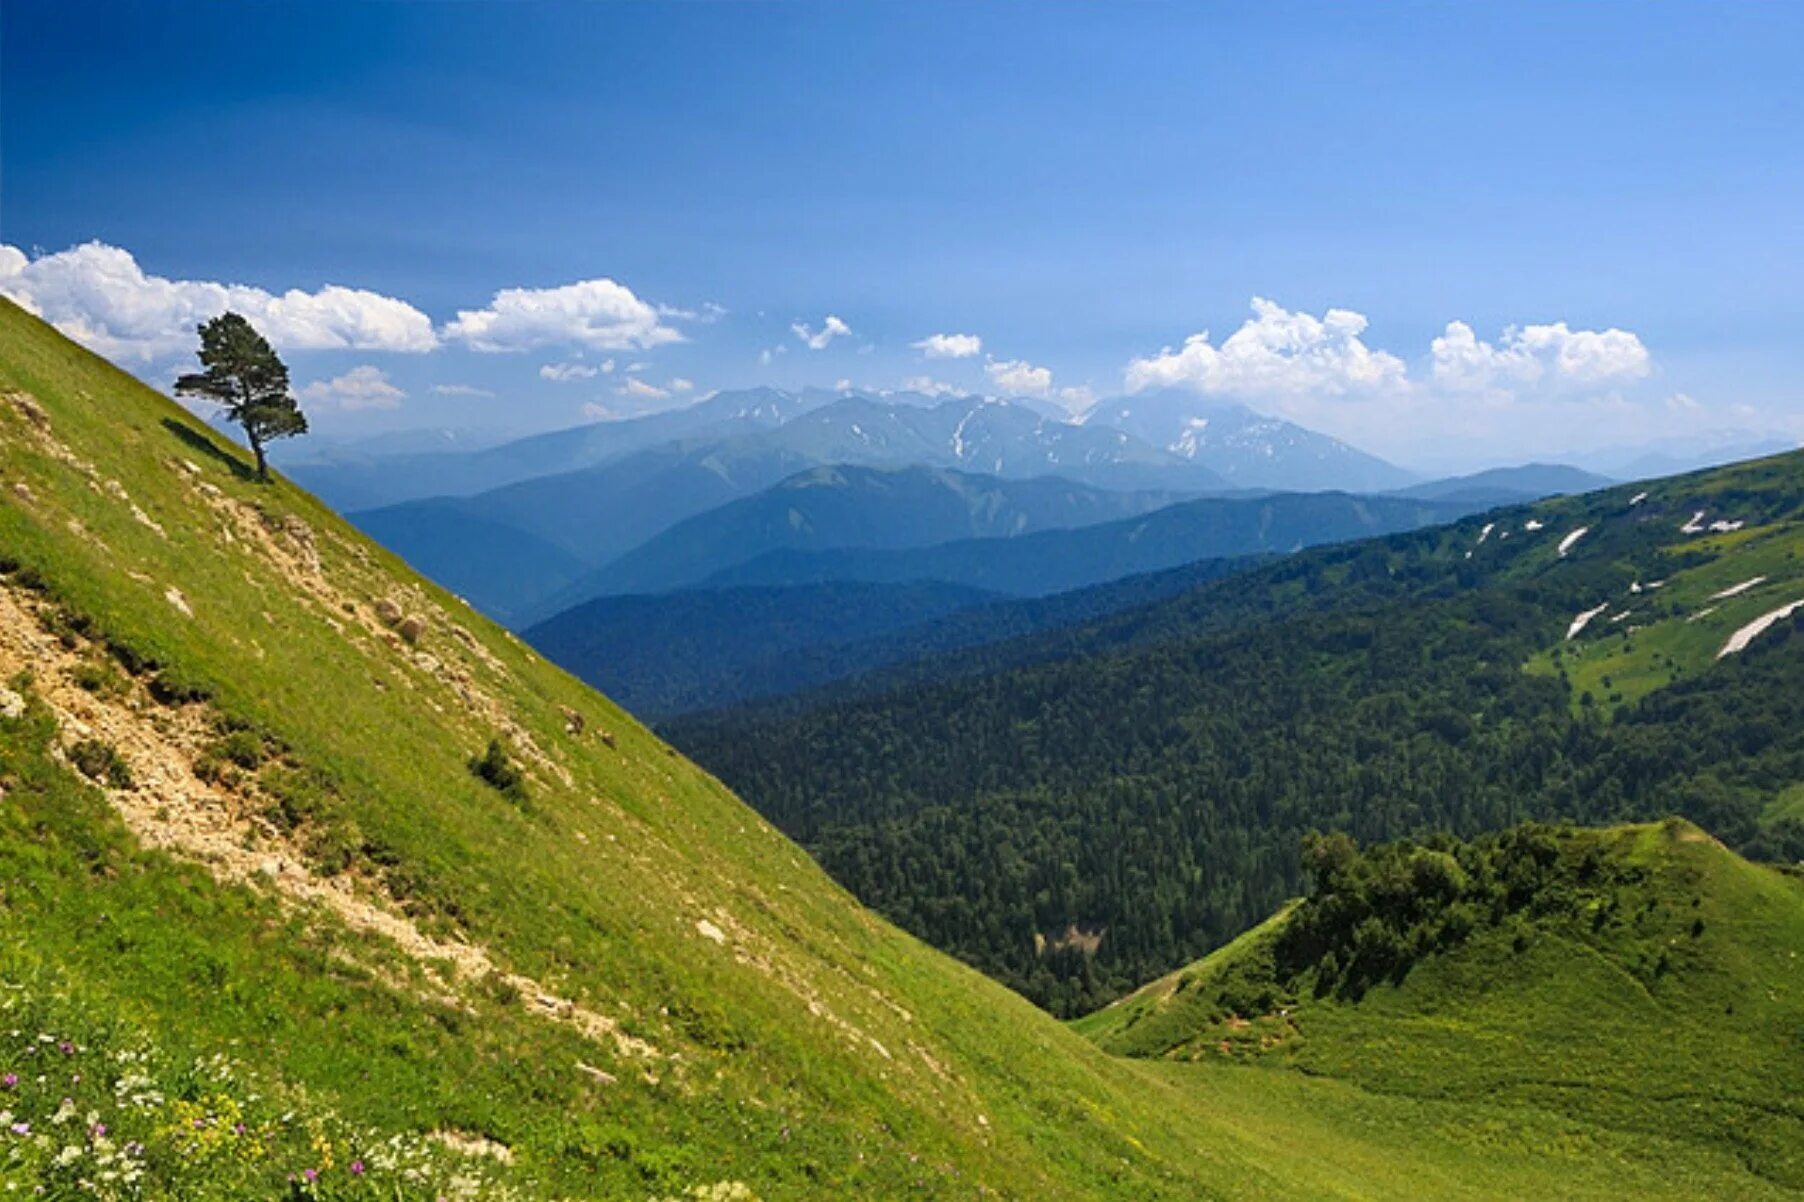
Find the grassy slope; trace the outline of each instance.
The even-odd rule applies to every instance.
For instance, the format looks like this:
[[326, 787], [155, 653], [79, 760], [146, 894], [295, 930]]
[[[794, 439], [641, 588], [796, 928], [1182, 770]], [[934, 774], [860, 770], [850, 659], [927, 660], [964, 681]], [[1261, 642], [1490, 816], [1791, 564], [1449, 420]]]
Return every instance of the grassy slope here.
[[[1584, 916], [1536, 915], [1519, 942], [1513, 925], [1481, 931], [1466, 942], [1416, 963], [1400, 984], [1380, 983], [1359, 997], [1317, 996], [1305, 979], [1266, 1014], [1235, 1016], [1222, 1005], [1222, 987], [1247, 972], [1257, 975], [1292, 915], [1289, 909], [1211, 956], [1073, 1024], [1111, 1052], [1175, 1062], [1237, 1063], [1256, 1082], [1307, 1073], [1397, 1098], [1453, 1100], [1487, 1106], [1525, 1104], [1564, 1111], [1624, 1131], [1664, 1132], [1734, 1156], [1775, 1185], [1804, 1190], [1804, 1044], [1804, 878], [1739, 859], [1689, 823], [1673, 822], [1562, 834], [1569, 856], [1597, 846], [1625, 879], [1586, 897]], [[1615, 903], [1599, 920], [1595, 901]]]
[[[244, 480], [238, 456], [180, 410], [5, 304], [0, 307], [0, 589], [63, 627], [114, 719], [170, 732], [226, 723], [259, 729], [279, 754], [222, 795], [247, 844], [293, 856], [279, 879], [352, 881], [345, 893], [453, 947], [482, 947], [498, 972], [473, 981], [316, 905], [285, 904], [269, 886], [223, 883], [202, 866], [140, 844], [120, 819], [178, 823], [201, 810], [156, 763], [131, 763], [137, 784], [108, 798], [75, 777], [64, 754], [77, 737], [62, 669], [11, 685], [34, 699], [26, 719], [0, 721], [0, 970], [13, 1031], [52, 1023], [87, 1055], [143, 1037], [170, 1065], [169, 1104], [202, 1088], [192, 1066], [222, 1051], [249, 1068], [259, 1097], [300, 1096], [309, 1112], [338, 1114], [367, 1140], [446, 1129], [507, 1144], [513, 1160], [483, 1169], [530, 1196], [638, 1197], [742, 1179], [766, 1197], [999, 1195], [1020, 1197], [1383, 1196], [1407, 1180], [1447, 1196], [1611, 1196], [1626, 1186], [1648, 1197], [1770, 1193], [1730, 1158], [1659, 1135], [1621, 1136], [1532, 1108], [1513, 1111], [1456, 1145], [1435, 1134], [1473, 1123], [1469, 1108], [1369, 1095], [1333, 1082], [1193, 1077], [1106, 1056], [1010, 994], [870, 917], [746, 807], [611, 706], [367, 543], [305, 494]], [[471, 777], [464, 763], [502, 725], [533, 745], [530, 806], [518, 808]], [[517, 974], [612, 1021], [653, 1053], [545, 1016], [504, 974]], [[369, 615], [387, 597], [426, 620], [418, 651], [385, 636]], [[44, 1052], [7, 1035], [0, 1056], [33, 1087]], [[175, 1158], [231, 1197], [226, 1168], [187, 1150]], [[377, 1196], [347, 1177], [342, 1149], [321, 1196]], [[30, 1146], [8, 1144], [0, 1175], [29, 1180]], [[305, 522], [322, 569], [309, 573], [286, 519]], [[207, 699], [162, 705], [148, 697], [149, 680]], [[48, 413], [47, 435], [9, 395], [19, 391]], [[1302, 1163], [1290, 1152], [1314, 1140], [1334, 1159]], [[245, 1162], [246, 1181], [294, 1166]], [[564, 706], [587, 717], [584, 735], [567, 732]], [[58, 730], [38, 694], [69, 710]], [[1584, 1153], [1522, 1157], [1522, 1146]]]

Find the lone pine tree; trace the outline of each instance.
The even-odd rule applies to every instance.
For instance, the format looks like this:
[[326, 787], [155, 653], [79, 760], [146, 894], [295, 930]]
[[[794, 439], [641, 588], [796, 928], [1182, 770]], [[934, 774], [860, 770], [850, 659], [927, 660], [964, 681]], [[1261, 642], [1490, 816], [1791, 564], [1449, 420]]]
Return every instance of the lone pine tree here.
[[181, 376], [174, 385], [177, 394], [203, 397], [221, 406], [230, 420], [241, 426], [255, 458], [258, 479], [269, 479], [265, 445], [272, 440], [306, 433], [309, 425], [290, 389], [288, 370], [268, 341], [241, 314], [227, 312], [198, 326], [201, 345], [198, 354], [204, 371]]

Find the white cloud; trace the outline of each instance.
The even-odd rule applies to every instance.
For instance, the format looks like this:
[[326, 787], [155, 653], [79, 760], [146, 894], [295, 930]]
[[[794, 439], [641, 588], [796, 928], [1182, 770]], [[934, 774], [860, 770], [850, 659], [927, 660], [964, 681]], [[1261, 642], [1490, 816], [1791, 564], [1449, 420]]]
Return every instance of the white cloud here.
[[839, 392], [847, 392], [853, 390], [853, 384], [850, 378], [842, 377], [835, 382], [834, 391]]
[[901, 390], [915, 392], [934, 397], [962, 395], [965, 390], [925, 375], [917, 375], [904, 380], [901, 385]]
[[70, 337], [108, 358], [143, 362], [193, 351], [197, 343], [196, 326], [229, 309], [243, 314], [281, 351], [325, 349], [414, 352], [431, 351], [438, 343], [428, 317], [406, 302], [369, 291], [330, 284], [312, 293], [296, 289], [277, 295], [253, 286], [205, 281], [173, 280], [145, 273], [128, 251], [96, 241], [32, 259], [14, 247], [0, 245], [0, 292], [46, 320]]
[[1507, 328], [1496, 345], [1480, 340], [1467, 322], [1452, 321], [1430, 347], [1431, 373], [1436, 385], [1453, 390], [1474, 391], [1530, 385], [1567, 389], [1622, 383], [1647, 377], [1652, 361], [1645, 346], [1634, 333], [1614, 328], [1601, 331], [1571, 330], [1565, 322]]
[[849, 326], [837, 316], [830, 314], [825, 317], [822, 327], [817, 332], [804, 323], [798, 322], [792, 323], [791, 329], [795, 336], [811, 350], [824, 350], [837, 336], [849, 336], [852, 332]]
[[[549, 363], [541, 366], [538, 373], [541, 378], [555, 382], [565, 382], [595, 378], [603, 369], [599, 366], [572, 362], [573, 363]], [[613, 360], [607, 360], [610, 369]]]
[[610, 279], [598, 278], [546, 289], [515, 288], [498, 291], [485, 309], [463, 310], [444, 328], [444, 336], [484, 352], [513, 352], [552, 346], [574, 346], [597, 350], [643, 350], [683, 340], [682, 333], [662, 323], [658, 310], [635, 295], [629, 288]]
[[927, 359], [957, 359], [973, 357], [982, 351], [982, 341], [979, 336], [970, 334], [952, 334], [936, 333], [912, 344], [917, 349], [921, 350]]
[[651, 384], [636, 377], [629, 377], [615, 391], [617, 395], [643, 399], [661, 399], [670, 396], [669, 391]]
[[305, 401], [332, 406], [345, 411], [398, 408], [407, 395], [402, 389], [392, 383], [383, 371], [372, 365], [360, 365], [335, 378], [310, 383], [299, 391], [299, 397]]
[[680, 377], [674, 377], [669, 381], [668, 386], [669, 391], [675, 393], [681, 393], [693, 391], [694, 387], [693, 381]]
[[1368, 325], [1365, 316], [1346, 309], [1329, 309], [1321, 318], [1287, 310], [1267, 299], [1253, 298], [1253, 315], [1217, 348], [1206, 330], [1188, 337], [1181, 349], [1165, 348], [1156, 355], [1131, 361], [1125, 379], [1129, 392], [1158, 387], [1187, 387], [1206, 394], [1271, 397], [1371, 392], [1407, 386], [1407, 368], [1401, 359], [1386, 352], [1369, 349], [1360, 337]]
[[495, 395], [492, 391], [475, 386], [453, 383], [433, 385], [431, 390], [434, 394], [443, 396], [477, 398], [490, 398]]
[[657, 315], [675, 320], [685, 320], [703, 323], [711, 323], [726, 315], [728, 311], [724, 306], [712, 301], [706, 301], [697, 309], [686, 308], [659, 303], [656, 307]]
[[1086, 385], [1081, 386], [1070, 386], [1059, 389], [1057, 394], [1060, 401], [1074, 413], [1080, 413], [1094, 405], [1096, 398], [1094, 390]]
[[759, 351], [759, 361], [761, 365], [769, 366], [774, 361], [775, 357], [783, 355], [788, 353], [788, 347], [782, 344]]
[[602, 403], [593, 401], [585, 403], [580, 410], [584, 416], [594, 420], [612, 420], [622, 415]]
[[1008, 395], [1027, 396], [1044, 396], [1051, 390], [1052, 374], [1050, 369], [1034, 366], [1023, 360], [991, 360], [985, 367], [985, 372], [994, 385]]

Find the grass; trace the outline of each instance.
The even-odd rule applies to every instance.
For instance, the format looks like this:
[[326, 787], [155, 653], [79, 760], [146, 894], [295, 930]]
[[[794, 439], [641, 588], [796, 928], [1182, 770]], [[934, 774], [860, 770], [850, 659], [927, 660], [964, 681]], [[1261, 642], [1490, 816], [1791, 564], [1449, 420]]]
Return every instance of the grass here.
[[[300, 490], [251, 480], [241, 452], [174, 405], [0, 301], [0, 592], [36, 629], [0, 632], [0, 676], [30, 709], [0, 723], [0, 992], [17, 1023], [85, 1049], [101, 1082], [123, 1052], [146, 1055], [161, 1103], [103, 1121], [144, 1146], [146, 1196], [433, 1196], [444, 1174], [475, 1174], [482, 1196], [669, 1198], [739, 1183], [758, 1197], [1134, 1198], [1613, 1195], [1626, 1184], [1648, 1197], [1778, 1196], [1770, 1170], [1669, 1124], [1637, 1126], [1542, 1091], [1504, 1099], [1415, 1096], [1310, 1042], [1335, 1079], [1111, 1056], [994, 984], [873, 918], [736, 798], [617, 709], [370, 544]], [[229, 1100], [266, 1152], [227, 1171], [193, 1169], [164, 1129]], [[61, 1106], [31, 1044], [0, 1037], [0, 1069], [34, 1081], [30, 1123], [52, 1122]], [[47, 1147], [0, 1138], [0, 1186], [61, 1186]], [[380, 1144], [431, 1160], [424, 1184], [349, 1173], [349, 1158]], [[522, 806], [468, 766], [498, 737], [521, 773]], [[233, 835], [208, 858], [145, 836], [223, 820]], [[509, 1160], [448, 1149], [432, 1133], [509, 1152]], [[474, 977], [447, 965], [473, 948], [489, 967]], [[386, 917], [380, 927], [329, 901], [348, 897]], [[287, 1180], [323, 1164], [314, 1129], [333, 1149], [319, 1182]], [[270, 866], [235, 876], [222, 867], [241, 852]], [[1751, 1054], [1753, 1029], [1724, 1043], [1725, 1056]], [[1372, 1035], [1348, 1016], [1346, 1048]], [[1562, 1030], [1592, 1030], [1577, 1011]]]
[[1277, 918], [1203, 960], [1075, 1024], [1101, 1046], [1119, 1054], [1233, 1066], [1258, 1081], [1301, 1074], [1343, 1082], [1375, 1095], [1561, 1114], [1590, 1127], [1573, 1147], [1607, 1132], [1662, 1138], [1741, 1163], [1777, 1189], [1804, 1190], [1804, 1105], [1800, 1105], [1796, 1050], [1804, 1012], [1804, 879], [1741, 860], [1688, 824], [1675, 822], [1603, 831], [1570, 830], [1561, 835], [1571, 856], [1595, 847], [1616, 871], [1568, 911], [1538, 910], [1529, 922], [1481, 930], [1464, 943], [1416, 963], [1399, 984], [1380, 984], [1357, 998], [1315, 994], [1307, 978], [1292, 986], [1269, 1013], [1234, 1015], [1220, 999], [1238, 977], [1270, 975], [1272, 947], [1289, 917]]

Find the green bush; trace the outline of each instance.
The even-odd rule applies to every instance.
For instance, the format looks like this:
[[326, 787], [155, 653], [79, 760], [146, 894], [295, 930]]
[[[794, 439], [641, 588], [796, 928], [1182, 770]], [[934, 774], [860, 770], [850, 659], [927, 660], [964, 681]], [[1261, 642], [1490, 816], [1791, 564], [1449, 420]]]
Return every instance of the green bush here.
[[90, 738], [79, 741], [68, 749], [68, 758], [77, 769], [90, 779], [116, 789], [130, 788], [133, 782], [129, 768], [112, 745], [97, 739]]
[[498, 736], [491, 739], [484, 753], [470, 758], [468, 765], [470, 772], [516, 803], [527, 801], [524, 773], [513, 760], [505, 741]]

